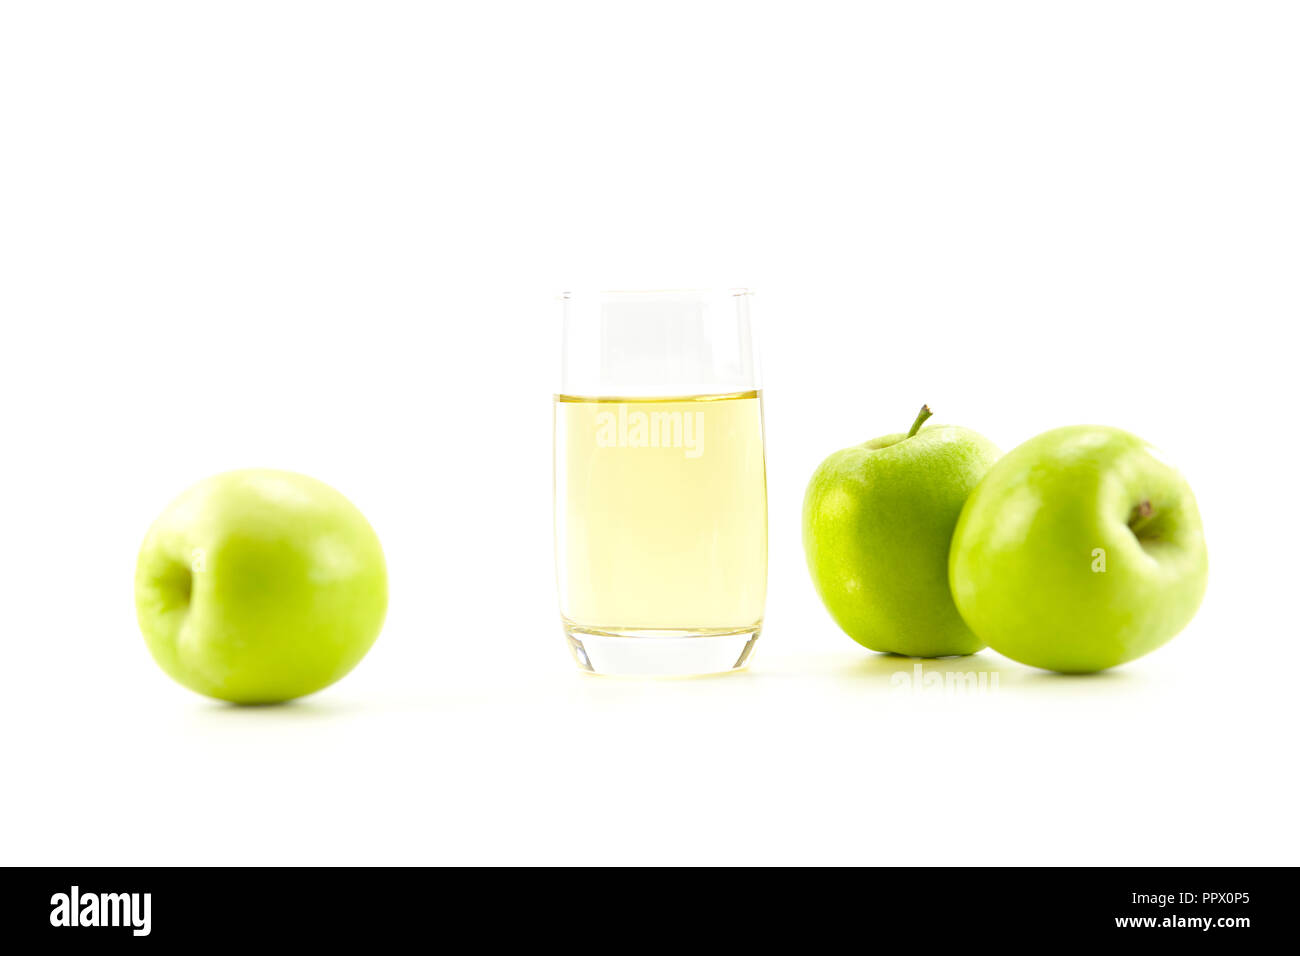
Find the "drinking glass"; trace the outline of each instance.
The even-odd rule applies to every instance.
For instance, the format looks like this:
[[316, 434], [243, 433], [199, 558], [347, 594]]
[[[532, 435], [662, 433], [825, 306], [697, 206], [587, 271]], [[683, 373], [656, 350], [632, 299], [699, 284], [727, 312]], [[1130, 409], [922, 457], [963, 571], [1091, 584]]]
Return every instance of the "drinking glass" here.
[[742, 667], [748, 661], [761, 630], [766, 587], [767, 529], [763, 418], [746, 289], [564, 293], [561, 384], [554, 400], [554, 478], [556, 555], [560, 608], [568, 644], [579, 666], [596, 674], [679, 675], [715, 673]]

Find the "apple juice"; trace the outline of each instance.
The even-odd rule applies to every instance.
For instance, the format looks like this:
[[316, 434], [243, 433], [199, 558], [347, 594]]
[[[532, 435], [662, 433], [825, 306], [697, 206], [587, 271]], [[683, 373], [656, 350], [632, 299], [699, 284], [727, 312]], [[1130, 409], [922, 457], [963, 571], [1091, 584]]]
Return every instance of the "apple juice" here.
[[686, 636], [749, 632], [756, 635], [761, 625], [766, 586], [767, 540], [763, 416], [758, 390], [728, 394], [657, 398], [590, 398], [560, 395], [555, 398], [555, 512], [558, 580], [562, 612], [567, 630], [615, 636]]

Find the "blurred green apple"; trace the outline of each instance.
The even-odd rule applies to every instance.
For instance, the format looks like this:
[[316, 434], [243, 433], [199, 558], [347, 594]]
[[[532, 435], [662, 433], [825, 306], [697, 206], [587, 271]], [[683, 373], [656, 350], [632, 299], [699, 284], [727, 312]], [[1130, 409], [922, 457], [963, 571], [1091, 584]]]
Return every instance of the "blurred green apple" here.
[[139, 554], [134, 586], [138, 620], [151, 654], [166, 673], [186, 687], [214, 698], [245, 704], [280, 702], [312, 693], [342, 678], [361, 660], [380, 632], [387, 607], [387, 572], [379, 540], [362, 514], [341, 494], [313, 478], [285, 471], [243, 470], [213, 476], [190, 488], [171, 504], [151, 526]]
[[854, 640], [872, 650], [922, 657], [972, 654], [984, 646], [958, 615], [948, 588], [948, 551], [953, 530], [968, 495], [998, 457], [998, 449], [979, 433], [957, 426], [920, 427], [931, 414], [925, 406], [908, 433], [884, 436], [834, 453], [819, 466], [808, 485], [803, 508], [803, 539], [808, 565], [818, 593], [837, 624]]
[[1097, 426], [1075, 426], [1051, 430], [1020, 445], [997, 463], [967, 501], [954, 534], [950, 559], [951, 588], [960, 612], [977, 635], [997, 652], [1025, 664], [1065, 672], [1090, 672], [1112, 667], [1146, 654], [1175, 636], [1194, 616], [1206, 587], [1209, 566], [1195, 497], [1184, 478], [1140, 439], [1119, 429]]

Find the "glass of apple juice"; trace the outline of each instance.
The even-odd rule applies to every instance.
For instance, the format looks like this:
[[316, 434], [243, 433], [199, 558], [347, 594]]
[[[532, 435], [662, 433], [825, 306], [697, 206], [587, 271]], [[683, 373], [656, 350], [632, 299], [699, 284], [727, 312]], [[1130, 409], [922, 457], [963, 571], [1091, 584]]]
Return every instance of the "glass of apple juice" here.
[[562, 363], [559, 390], [554, 399], [554, 515], [560, 611], [569, 646], [581, 669], [615, 675], [694, 675], [729, 671], [746, 665], [760, 633], [766, 592], [767, 527], [763, 416], [746, 289], [566, 293], [563, 297]]

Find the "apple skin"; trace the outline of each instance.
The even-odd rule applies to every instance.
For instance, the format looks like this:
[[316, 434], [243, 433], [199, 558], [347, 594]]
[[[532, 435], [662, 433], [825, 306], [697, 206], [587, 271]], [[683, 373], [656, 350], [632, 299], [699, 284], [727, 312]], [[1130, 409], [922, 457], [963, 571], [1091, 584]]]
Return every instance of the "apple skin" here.
[[1125, 663], [1156, 649], [1181, 631], [1196, 613], [1206, 587], [1209, 564], [1195, 496], [1182, 476], [1141, 439], [1120, 429], [1101, 426], [1072, 426], [1046, 432], [1017, 447], [997, 463], [967, 501], [953, 536], [949, 579], [957, 606], [974, 632], [997, 652], [1028, 665], [1064, 672], [1093, 672]]
[[957, 426], [938, 425], [922, 428], [910, 437], [900, 432], [835, 452], [818, 467], [807, 488], [803, 509], [803, 539], [809, 570], [819, 595], [836, 623], [849, 637], [871, 650], [917, 657], [969, 655], [985, 646], [959, 616], [948, 589], [948, 550], [953, 530], [968, 495], [998, 457], [998, 448], [977, 432]]
[[148, 648], [161, 668], [180, 684], [207, 696], [242, 704], [275, 703], [310, 694], [341, 679], [362, 659], [380, 633], [387, 607], [387, 571], [379, 539], [362, 514], [341, 493], [310, 477], [286, 471], [242, 470], [212, 476], [189, 489], [167, 507], [150, 528], [139, 553], [135, 581], [136, 614]]

